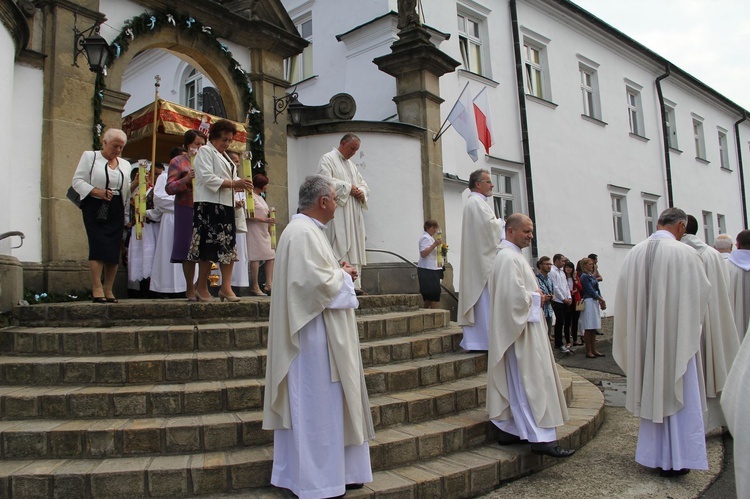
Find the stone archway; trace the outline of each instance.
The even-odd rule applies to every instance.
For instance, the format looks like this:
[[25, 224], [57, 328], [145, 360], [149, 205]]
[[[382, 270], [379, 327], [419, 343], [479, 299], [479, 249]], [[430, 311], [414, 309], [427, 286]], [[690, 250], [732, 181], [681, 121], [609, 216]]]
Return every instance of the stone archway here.
[[121, 92], [123, 75], [131, 60], [138, 54], [149, 49], [163, 49], [187, 57], [192, 64], [212, 80], [223, 99], [228, 119], [244, 122], [247, 110], [243, 108], [242, 95], [233, 78], [224, 56], [218, 52], [215, 46], [211, 46], [200, 37], [188, 36], [175, 29], [163, 29], [148, 36], [142, 35], [131, 41], [128, 51], [113, 62], [105, 79], [107, 87], [104, 97], [102, 112], [102, 119], [106, 126], [120, 126], [124, 106], [130, 95]]

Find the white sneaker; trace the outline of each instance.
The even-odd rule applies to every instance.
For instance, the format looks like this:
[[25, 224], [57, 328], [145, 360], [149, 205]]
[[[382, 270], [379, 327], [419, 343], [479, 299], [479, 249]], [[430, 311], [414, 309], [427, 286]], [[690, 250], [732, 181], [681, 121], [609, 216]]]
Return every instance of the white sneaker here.
[[568, 346], [563, 345], [563, 346], [559, 348], [559, 351], [563, 353], [573, 353], [566, 347]]

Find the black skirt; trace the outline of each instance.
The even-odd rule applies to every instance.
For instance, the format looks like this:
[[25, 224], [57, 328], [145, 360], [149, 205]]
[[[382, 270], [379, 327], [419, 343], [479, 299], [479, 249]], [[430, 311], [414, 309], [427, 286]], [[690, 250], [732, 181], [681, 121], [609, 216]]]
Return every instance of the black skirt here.
[[89, 260], [100, 261], [109, 264], [119, 264], [124, 226], [124, 209], [120, 196], [115, 196], [109, 204], [109, 211], [107, 220], [103, 222], [96, 221], [96, 214], [101, 204], [106, 201], [88, 196], [82, 201], [81, 208], [84, 224], [88, 238], [89, 250]]
[[222, 264], [229, 264], [238, 260], [236, 248], [236, 232], [234, 207], [208, 202], [195, 202], [193, 208], [193, 227], [191, 243], [187, 257], [188, 261], [210, 261]]
[[441, 270], [437, 270], [418, 268], [418, 279], [421, 293], [425, 301], [430, 301], [439, 302], [441, 293], [440, 281], [443, 271]]

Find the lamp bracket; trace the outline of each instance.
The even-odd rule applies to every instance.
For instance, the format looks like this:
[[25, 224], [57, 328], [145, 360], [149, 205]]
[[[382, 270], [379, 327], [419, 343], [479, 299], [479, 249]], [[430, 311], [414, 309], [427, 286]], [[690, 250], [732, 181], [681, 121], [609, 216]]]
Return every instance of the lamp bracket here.
[[77, 60], [78, 56], [84, 53], [84, 40], [94, 34], [99, 34], [100, 26], [103, 21], [98, 20], [89, 28], [80, 31], [77, 27], [77, 15], [74, 11], [74, 24], [73, 28], [74, 36], [73, 59], [72, 66], [78, 67]]
[[296, 85], [291, 92], [281, 97], [273, 97], [274, 107], [274, 123], [277, 123], [277, 117], [284, 112], [287, 108], [290, 102], [298, 98], [298, 94], [296, 91]]

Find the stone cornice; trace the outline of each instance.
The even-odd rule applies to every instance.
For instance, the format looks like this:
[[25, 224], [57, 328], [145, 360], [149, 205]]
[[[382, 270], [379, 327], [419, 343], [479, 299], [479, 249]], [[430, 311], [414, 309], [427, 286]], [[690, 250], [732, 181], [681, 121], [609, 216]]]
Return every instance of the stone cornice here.
[[35, 0], [34, 5], [38, 8], [42, 8], [47, 6], [63, 8], [64, 9], [100, 22], [104, 21], [105, 15], [98, 11], [87, 8], [71, 0]]
[[295, 126], [289, 125], [287, 128], [289, 134], [295, 137], [300, 137], [323, 134], [344, 133], [350, 132], [357, 133], [389, 133], [409, 136], [415, 138], [422, 139], [426, 131], [424, 128], [418, 126], [400, 122], [366, 121], [350, 121], [345, 121], [329, 122], [303, 126]]
[[13, 0], [0, 0], [0, 22], [7, 28], [14, 40], [15, 46], [15, 54], [18, 55], [22, 49], [25, 49], [30, 37], [30, 33], [28, 24], [22, 11]]
[[21, 64], [27, 66], [32, 67], [36, 69], [42, 70], [44, 65], [44, 61], [47, 55], [40, 52], [28, 49], [23, 49], [18, 55], [16, 61]]

